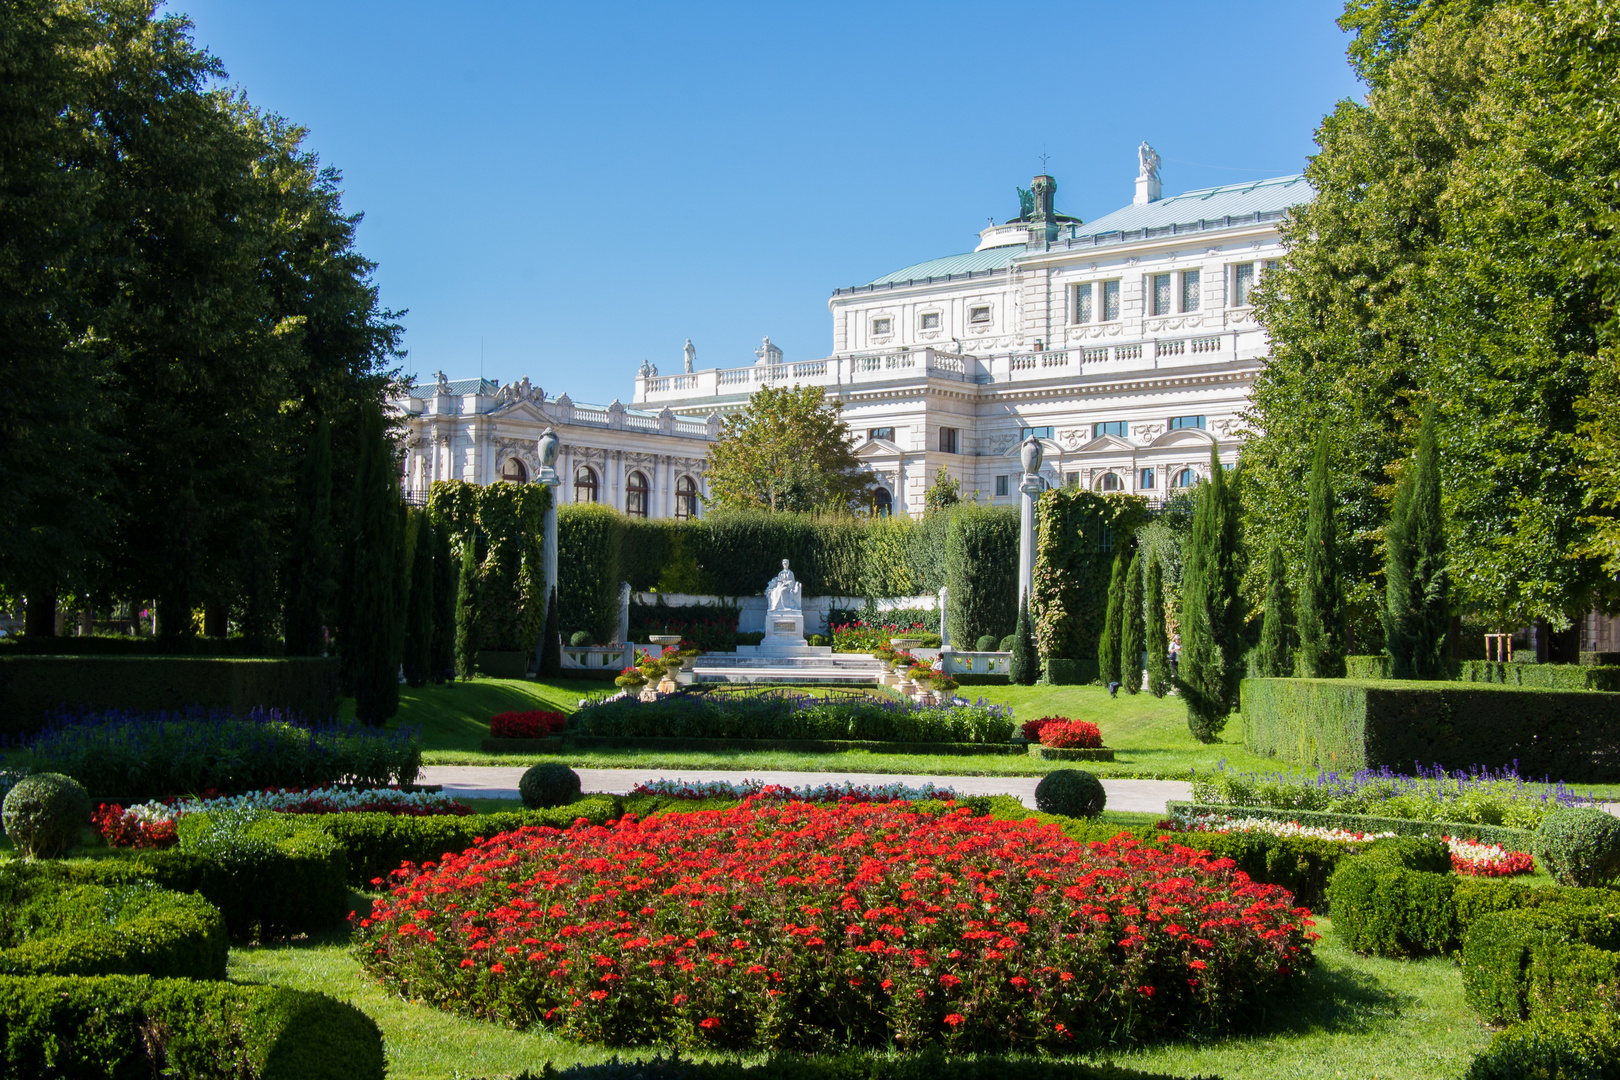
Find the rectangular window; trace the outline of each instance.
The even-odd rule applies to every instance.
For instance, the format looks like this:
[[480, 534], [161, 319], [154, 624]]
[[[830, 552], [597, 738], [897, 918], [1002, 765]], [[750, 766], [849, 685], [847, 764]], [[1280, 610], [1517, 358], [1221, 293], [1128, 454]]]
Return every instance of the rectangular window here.
[[955, 454], [957, 450], [957, 443], [958, 429], [943, 426], [939, 431], [939, 452]]
[[942, 315], [938, 312], [929, 312], [921, 315], [920, 326], [922, 330], [939, 329]]
[[1237, 264], [1233, 267], [1233, 296], [1232, 305], [1241, 307], [1250, 305], [1250, 293], [1254, 284], [1255, 266], [1253, 262]]
[[1102, 321], [1118, 321], [1121, 317], [1120, 290], [1120, 280], [1102, 282], [1103, 299], [1102, 304]]
[[999, 475], [995, 477], [995, 495], [999, 497], [1006, 497], [1009, 493], [1009, 477], [1006, 475]]
[[1054, 428], [1051, 426], [1043, 427], [1026, 427], [1020, 429], [1020, 442], [1028, 439], [1032, 436], [1039, 439], [1052, 439]]
[[1093, 315], [1093, 287], [1091, 282], [1074, 286], [1073, 293], [1072, 316], [1072, 322], [1078, 324], [1091, 323]]
[[1127, 436], [1128, 422], [1124, 421], [1093, 423], [1092, 428], [1092, 437], [1096, 438], [1105, 435], [1111, 435], [1122, 438]]
[[1198, 269], [1181, 272], [1181, 298], [1180, 311], [1185, 312], [1193, 312], [1199, 309], [1201, 297], [1200, 292], [1201, 273]]
[[1197, 416], [1183, 416], [1170, 418], [1168, 425], [1168, 430], [1192, 429], [1205, 429], [1205, 416], [1199, 415]]
[[1139, 475], [1139, 490], [1153, 490], [1155, 487], [1155, 470], [1152, 468], [1145, 468], [1140, 470]]
[[877, 318], [872, 321], [872, 334], [875, 336], [882, 336], [891, 334], [892, 324], [891, 318]]
[[880, 428], [869, 429], [869, 439], [876, 440], [894, 441], [895, 429], [892, 427], [882, 427]]
[[1071, 472], [1064, 475], [1064, 483], [1066, 487], [1074, 488], [1079, 486], [1080, 477], [1080, 473]]
[[1173, 275], [1169, 274], [1150, 275], [1150, 315], [1155, 316], [1169, 315], [1172, 311], [1172, 283]]
[[991, 308], [988, 306], [978, 306], [970, 308], [968, 321], [972, 324], [987, 324], [991, 322]]

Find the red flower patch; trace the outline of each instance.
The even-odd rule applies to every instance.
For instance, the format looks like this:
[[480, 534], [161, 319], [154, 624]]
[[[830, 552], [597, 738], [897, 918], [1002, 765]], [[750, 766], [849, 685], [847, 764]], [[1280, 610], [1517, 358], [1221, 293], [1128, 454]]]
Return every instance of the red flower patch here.
[[497, 738], [541, 738], [563, 730], [566, 720], [561, 712], [536, 710], [532, 711], [511, 711], [495, 714], [490, 721], [491, 736]]
[[1062, 718], [1050, 718], [1039, 727], [1039, 738], [1042, 745], [1057, 748], [1099, 748], [1103, 746], [1101, 732], [1097, 725], [1083, 721], [1073, 721]]

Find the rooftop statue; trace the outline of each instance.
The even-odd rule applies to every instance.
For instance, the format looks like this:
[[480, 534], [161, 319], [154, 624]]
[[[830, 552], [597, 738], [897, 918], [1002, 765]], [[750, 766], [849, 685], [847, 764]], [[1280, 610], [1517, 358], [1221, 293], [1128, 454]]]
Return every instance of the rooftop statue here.
[[783, 559], [781, 572], [768, 584], [766, 591], [769, 611], [802, 611], [802, 587], [789, 568], [789, 560]]
[[696, 350], [691, 339], [687, 339], [683, 350], [686, 373], [693, 373], [695, 369]]
[[1159, 179], [1159, 168], [1161, 161], [1160, 155], [1145, 141], [1138, 146], [1139, 168], [1139, 176], [1149, 179]]
[[1020, 207], [1020, 219], [1026, 219], [1034, 215], [1035, 209], [1035, 196], [1031, 190], [1020, 187], [1017, 189]]
[[436, 373], [436, 389], [438, 393], [447, 394], [451, 393], [451, 389], [445, 373], [441, 370]]

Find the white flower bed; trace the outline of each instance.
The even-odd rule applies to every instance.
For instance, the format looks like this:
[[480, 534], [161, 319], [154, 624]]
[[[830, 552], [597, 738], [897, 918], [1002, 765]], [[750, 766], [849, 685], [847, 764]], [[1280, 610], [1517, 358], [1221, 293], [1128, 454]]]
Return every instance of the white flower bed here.
[[[1303, 826], [1297, 823], [1264, 818], [1236, 818], [1225, 815], [1207, 814], [1178, 814], [1176, 820], [1182, 827], [1191, 830], [1218, 832], [1257, 832], [1286, 837], [1303, 837], [1350, 843], [1368, 843], [1380, 839], [1397, 837], [1395, 832], [1366, 833], [1316, 826]], [[1512, 853], [1499, 845], [1444, 836], [1452, 858], [1469, 864], [1490, 865], [1507, 860]]]
[[810, 802], [835, 802], [846, 798], [864, 802], [939, 800], [952, 800], [958, 797], [952, 789], [933, 786], [913, 787], [899, 783], [880, 785], [857, 786], [847, 782], [841, 785], [829, 784], [791, 788], [781, 785], [770, 785], [758, 780], [746, 779], [739, 783], [716, 781], [701, 783], [690, 783], [672, 780], [660, 780], [639, 785], [630, 793], [636, 795], [658, 795], [688, 799], [742, 799], [757, 795]]

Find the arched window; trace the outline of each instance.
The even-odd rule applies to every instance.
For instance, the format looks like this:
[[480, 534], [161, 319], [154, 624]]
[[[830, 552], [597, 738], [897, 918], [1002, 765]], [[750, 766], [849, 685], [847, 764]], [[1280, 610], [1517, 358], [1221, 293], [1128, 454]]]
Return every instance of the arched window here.
[[1196, 486], [1198, 478], [1194, 470], [1189, 467], [1179, 471], [1174, 478], [1172, 486], [1179, 488], [1190, 488]]
[[513, 483], [522, 484], [527, 482], [527, 474], [526, 469], [522, 461], [516, 458], [511, 458], [504, 464], [501, 475], [501, 480]]
[[648, 516], [649, 501], [649, 485], [646, 477], [641, 471], [632, 471], [628, 476], [626, 482], [626, 498], [625, 511], [628, 515], [644, 518]]
[[874, 516], [885, 517], [893, 514], [893, 501], [891, 493], [886, 488], [878, 487], [874, 493]]
[[598, 501], [599, 486], [597, 476], [593, 469], [589, 466], [581, 465], [576, 469], [574, 485], [574, 502], [579, 503], [593, 503]]
[[1122, 489], [1122, 485], [1120, 479], [1116, 473], [1112, 472], [1107, 472], [1102, 475], [1098, 484], [1098, 489], [1106, 492], [1118, 491]]
[[675, 512], [677, 519], [687, 520], [698, 518], [698, 486], [692, 477], [683, 475], [678, 479], [676, 487]]

